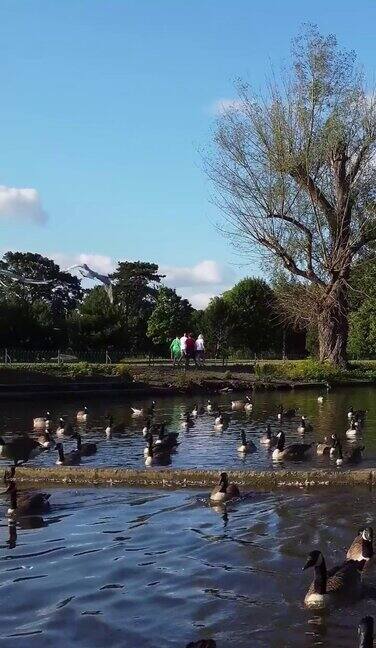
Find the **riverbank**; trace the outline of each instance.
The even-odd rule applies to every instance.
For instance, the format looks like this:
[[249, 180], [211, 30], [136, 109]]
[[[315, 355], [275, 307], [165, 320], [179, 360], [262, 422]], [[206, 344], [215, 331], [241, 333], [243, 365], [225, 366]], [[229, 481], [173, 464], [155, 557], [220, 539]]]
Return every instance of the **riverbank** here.
[[15, 364], [0, 365], [0, 397], [28, 398], [36, 394], [73, 395], [87, 396], [100, 394], [143, 395], [170, 395], [182, 393], [214, 393], [224, 390], [242, 391], [286, 389], [301, 389], [309, 387], [326, 388], [344, 385], [376, 384], [376, 361], [351, 362], [347, 370], [340, 370], [311, 359], [294, 361], [264, 361], [228, 363], [225, 367], [208, 362], [203, 369], [190, 368], [186, 371], [181, 367], [175, 368], [168, 362], [151, 365], [145, 363], [131, 364], [127, 362], [116, 364], [69, 363], [59, 365], [55, 363]]
[[[18, 467], [16, 471], [16, 478], [17, 482], [28, 484], [38, 484], [38, 487], [52, 485], [73, 485], [78, 487], [97, 486], [124, 486], [150, 488], [169, 489], [201, 488], [210, 489], [218, 483], [219, 471], [213, 470], [157, 469], [95, 468], [71, 467], [61, 466], [48, 468]], [[248, 470], [228, 471], [229, 479], [238, 484], [241, 488], [256, 491], [267, 491], [283, 489], [321, 488], [351, 486], [361, 486], [369, 488], [376, 488], [376, 470], [368, 469], [355, 470], [319, 470], [311, 469], [267, 471], [252, 471]]]

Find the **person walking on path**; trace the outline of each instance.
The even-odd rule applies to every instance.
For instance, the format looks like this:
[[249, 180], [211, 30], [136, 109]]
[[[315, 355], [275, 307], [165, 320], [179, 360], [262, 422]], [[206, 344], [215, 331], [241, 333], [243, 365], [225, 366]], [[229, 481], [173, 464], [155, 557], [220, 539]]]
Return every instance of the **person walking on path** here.
[[204, 339], [202, 334], [199, 334], [199, 335], [195, 343], [195, 347], [196, 359], [197, 363], [202, 366], [204, 363], [205, 356], [205, 352]]
[[189, 365], [191, 358], [194, 362], [196, 367], [198, 366], [197, 363], [195, 355], [195, 341], [193, 338], [191, 333], [189, 333], [189, 334], [186, 341], [186, 351], [185, 353], [186, 357], [185, 366], [186, 370], [189, 366]]
[[180, 354], [179, 365], [183, 359], [186, 359], [186, 351], [187, 335], [185, 332], [182, 337], [180, 339]]
[[181, 356], [181, 349], [180, 340], [178, 336], [176, 336], [172, 341], [170, 345], [171, 358], [173, 361], [174, 368], [179, 361]]

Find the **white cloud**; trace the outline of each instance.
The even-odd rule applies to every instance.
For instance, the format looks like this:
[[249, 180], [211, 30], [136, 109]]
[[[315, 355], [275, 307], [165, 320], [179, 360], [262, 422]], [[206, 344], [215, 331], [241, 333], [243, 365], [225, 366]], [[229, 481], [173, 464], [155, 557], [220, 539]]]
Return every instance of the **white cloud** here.
[[33, 188], [17, 188], [0, 185], [0, 219], [19, 222], [29, 221], [38, 224], [44, 224], [48, 217], [42, 206], [41, 200], [38, 191]]
[[170, 286], [176, 288], [191, 286], [206, 285], [215, 285], [220, 284], [233, 278], [234, 274], [232, 270], [224, 265], [212, 260], [205, 260], [193, 266], [160, 266], [161, 272], [166, 275], [165, 283]]
[[193, 307], [199, 310], [205, 309], [209, 303], [210, 299], [216, 296], [212, 293], [201, 292], [203, 293], [195, 293], [188, 297], [189, 296], [185, 297], [189, 300]]
[[241, 112], [244, 108], [244, 103], [242, 100], [229, 98], [221, 98], [213, 102], [211, 106], [211, 112], [217, 115], [222, 115], [226, 113], [233, 112]]
[[116, 262], [110, 257], [105, 255], [80, 253], [81, 254], [74, 254], [54, 253], [50, 255], [61, 268], [61, 269], [65, 269], [73, 265], [82, 264], [87, 264], [92, 269], [103, 274], [109, 274], [113, 272], [116, 266]]

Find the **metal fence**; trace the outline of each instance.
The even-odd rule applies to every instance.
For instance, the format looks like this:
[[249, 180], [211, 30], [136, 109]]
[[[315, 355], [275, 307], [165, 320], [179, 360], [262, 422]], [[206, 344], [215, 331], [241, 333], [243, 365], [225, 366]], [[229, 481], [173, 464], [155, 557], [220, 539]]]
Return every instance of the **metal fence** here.
[[[136, 355], [128, 351], [116, 349], [104, 349], [98, 350], [80, 351], [69, 349], [64, 350], [58, 349], [48, 349], [30, 350], [18, 348], [4, 348], [0, 350], [0, 363], [10, 364], [15, 363], [29, 364], [40, 363], [58, 363], [56, 364], [85, 362], [99, 364], [107, 364], [123, 362], [129, 364], [141, 364], [156, 365], [169, 363], [169, 357], [164, 357], [151, 354], [142, 354]], [[253, 364], [257, 361], [268, 360], [275, 360], [288, 359], [292, 360], [301, 359], [304, 355], [293, 354], [283, 357], [282, 354], [278, 354], [271, 352], [266, 352], [258, 355], [253, 354], [248, 357], [239, 357], [236, 355], [227, 354], [219, 357], [206, 357], [206, 364], [215, 365], [229, 366], [237, 364]]]

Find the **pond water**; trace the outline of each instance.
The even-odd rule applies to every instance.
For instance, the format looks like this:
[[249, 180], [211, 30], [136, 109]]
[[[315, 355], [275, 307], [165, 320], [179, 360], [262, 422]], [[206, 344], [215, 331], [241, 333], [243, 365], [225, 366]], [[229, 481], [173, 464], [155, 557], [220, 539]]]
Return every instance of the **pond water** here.
[[[186, 410], [192, 410], [194, 403], [205, 406], [207, 398], [182, 396], [156, 399], [155, 422], [167, 421], [169, 431], [179, 432], [179, 447], [171, 457], [171, 465], [175, 468], [230, 468], [269, 469], [273, 464], [270, 453], [260, 445], [258, 440], [267, 423], [271, 423], [273, 432], [277, 432], [281, 427], [276, 415], [280, 403], [286, 408], [299, 407], [299, 414], [305, 414], [313, 425], [313, 432], [305, 435], [305, 441], [322, 441], [323, 437], [334, 432], [343, 437], [348, 426], [347, 411], [352, 404], [355, 409], [368, 409], [366, 424], [359, 439], [366, 447], [364, 466], [373, 465], [376, 454], [376, 387], [362, 387], [334, 389], [328, 393], [317, 390], [300, 390], [284, 392], [255, 392], [254, 397], [254, 410], [250, 416], [244, 412], [231, 411], [231, 400], [245, 395], [227, 394], [212, 397], [213, 403], [218, 404], [223, 412], [229, 412], [231, 417], [228, 429], [221, 432], [215, 432], [213, 428], [213, 416], [206, 414], [197, 418], [193, 427], [186, 431], [181, 428], [181, 415]], [[2, 401], [0, 412], [0, 424], [3, 436], [32, 431], [32, 421], [34, 417], [43, 415], [46, 409], [50, 410], [54, 419], [52, 430], [56, 429], [58, 417], [63, 415], [73, 422], [80, 431], [85, 440], [95, 440], [98, 445], [98, 453], [94, 456], [83, 460], [83, 464], [91, 466], [99, 465], [132, 467], [139, 468], [144, 467], [143, 450], [146, 444], [142, 436], [143, 419], [132, 419], [130, 406], [141, 407], [150, 405], [151, 399], [130, 401], [125, 398], [98, 398], [86, 402], [89, 412], [88, 422], [77, 426], [75, 413], [86, 404], [73, 399], [65, 400]], [[239, 444], [239, 432], [243, 428], [258, 447], [258, 452], [244, 457], [240, 456], [236, 449]], [[105, 425], [104, 417], [107, 412], [112, 413], [116, 422], [124, 422], [124, 433], [107, 440], [104, 433]], [[291, 420], [283, 420], [282, 427], [286, 433], [287, 443], [303, 439], [296, 432], [299, 418]], [[57, 452], [47, 452], [32, 461], [32, 465], [53, 465], [57, 457]], [[316, 458], [305, 465], [330, 466], [330, 459]], [[64, 442], [68, 449], [75, 447], [75, 443], [68, 439]], [[321, 406], [317, 400], [319, 394], [324, 394], [324, 402]]]
[[[302, 493], [246, 494], [223, 510], [215, 510], [207, 504], [207, 493], [194, 491], [167, 492], [119, 489], [51, 490], [51, 511], [42, 518], [19, 518], [16, 525], [10, 525], [5, 517], [5, 498], [0, 495], [0, 642], [12, 648], [76, 647], [183, 648], [188, 641], [212, 637], [217, 641], [218, 648], [357, 647], [356, 626], [364, 614], [376, 615], [376, 600], [368, 597], [355, 605], [324, 614], [318, 614], [305, 609], [302, 602], [313, 573], [301, 571], [308, 552], [315, 548], [322, 549], [329, 565], [341, 562], [360, 525], [375, 524], [375, 494], [360, 490]], [[376, 578], [370, 570], [369, 582]]]

